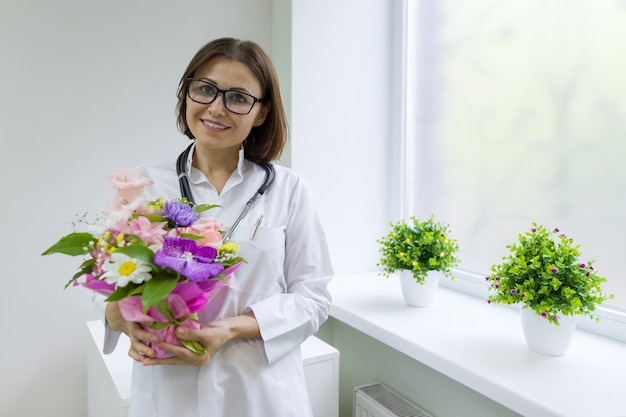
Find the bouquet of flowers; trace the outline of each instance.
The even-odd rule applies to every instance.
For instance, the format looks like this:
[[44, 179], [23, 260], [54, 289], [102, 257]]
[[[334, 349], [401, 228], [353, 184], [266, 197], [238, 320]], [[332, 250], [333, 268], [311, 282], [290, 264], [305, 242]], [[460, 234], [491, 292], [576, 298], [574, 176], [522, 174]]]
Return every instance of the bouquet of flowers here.
[[[196, 342], [180, 340], [175, 336], [175, 327], [199, 328], [197, 313], [205, 308], [218, 291], [225, 286], [235, 285], [234, 271], [245, 261], [237, 255], [239, 248], [235, 243], [222, 243], [221, 223], [206, 217], [200, 217], [201, 213], [217, 206], [211, 205], [193, 205], [184, 198], [167, 201], [163, 198], [153, 201], [146, 201], [144, 188], [153, 182], [135, 170], [123, 169], [110, 176], [109, 181], [117, 191], [104, 210], [104, 217], [93, 223], [88, 223], [87, 231], [76, 231], [64, 236], [41, 255], [58, 253], [74, 256], [80, 256], [84, 259], [77, 272], [66, 285], [80, 285], [107, 297], [106, 301], [117, 301], [125, 320], [141, 323], [147, 330], [158, 334], [161, 341], [184, 346], [196, 353], [203, 354], [205, 349]], [[159, 358], [172, 356], [157, 346], [152, 346]]]

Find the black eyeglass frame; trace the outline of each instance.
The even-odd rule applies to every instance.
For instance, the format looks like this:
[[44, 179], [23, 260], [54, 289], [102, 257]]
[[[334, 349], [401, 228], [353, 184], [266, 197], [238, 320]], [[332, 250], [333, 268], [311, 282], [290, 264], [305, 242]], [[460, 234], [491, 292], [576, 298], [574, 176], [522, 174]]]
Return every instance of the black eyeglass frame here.
[[[197, 103], [207, 105], [213, 103], [217, 99], [220, 94], [222, 94], [223, 102], [225, 108], [232, 113], [240, 115], [246, 115], [250, 113], [254, 107], [257, 102], [262, 103], [265, 99], [260, 99], [248, 93], [238, 90], [230, 89], [224, 90], [220, 89], [214, 84], [206, 80], [197, 78], [187, 78], [186, 91], [187, 89], [187, 96], [193, 101]], [[248, 112], [244, 113], [234, 111], [228, 107], [226, 98], [225, 94], [228, 92], [235, 92], [239, 94], [243, 94], [253, 99], [253, 102]], [[199, 101], [191, 97], [189, 88], [191, 83], [195, 81], [198, 81], [211, 86], [216, 89], [216, 93], [214, 98], [210, 102], [205, 102]]]

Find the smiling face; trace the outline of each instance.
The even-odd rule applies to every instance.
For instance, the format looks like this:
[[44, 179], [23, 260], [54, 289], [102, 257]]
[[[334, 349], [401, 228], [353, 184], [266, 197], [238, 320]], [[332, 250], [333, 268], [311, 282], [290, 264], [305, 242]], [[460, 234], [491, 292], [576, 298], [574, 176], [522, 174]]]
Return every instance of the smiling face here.
[[[212, 150], [230, 151], [236, 156], [242, 143], [248, 136], [252, 128], [263, 123], [267, 114], [267, 106], [256, 102], [248, 115], [241, 115], [230, 112], [224, 105], [224, 99], [223, 94], [218, 94], [217, 98], [210, 104], [200, 104], [186, 97], [186, 118], [188, 126], [196, 140], [196, 146]], [[243, 63], [230, 60], [224, 57], [218, 57], [213, 59], [194, 74], [194, 78], [205, 80], [216, 86], [221, 90], [237, 90], [262, 99], [262, 89], [259, 81], [252, 71]]]

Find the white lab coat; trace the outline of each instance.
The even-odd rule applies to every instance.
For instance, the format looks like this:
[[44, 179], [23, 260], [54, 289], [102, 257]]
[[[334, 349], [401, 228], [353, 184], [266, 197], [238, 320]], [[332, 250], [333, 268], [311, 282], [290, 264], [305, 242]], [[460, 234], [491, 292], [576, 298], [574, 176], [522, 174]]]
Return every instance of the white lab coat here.
[[[239, 339], [226, 344], [206, 366], [161, 366], [145, 367], [139, 363], [134, 364], [129, 417], [307, 417], [312, 415], [304, 378], [300, 344], [309, 336], [315, 333], [328, 316], [331, 300], [327, 287], [333, 272], [324, 234], [316, 209], [312, 193], [302, 178], [288, 168], [276, 165], [275, 181], [248, 214], [230, 241], [241, 245], [240, 255], [248, 261], [235, 272], [238, 288], [224, 288], [207, 309], [199, 314], [200, 320], [207, 322], [253, 311], [259, 324], [262, 337], [258, 339]], [[215, 217], [224, 224], [224, 230], [228, 230], [248, 200], [264, 181], [265, 171], [259, 166], [244, 159], [242, 150], [238, 166], [219, 195], [203, 174], [188, 164], [188, 171], [193, 195], [197, 203], [219, 204], [221, 208], [212, 209], [206, 215]], [[148, 199], [179, 197], [180, 193], [174, 162], [140, 167], [141, 172], [156, 183], [146, 188]], [[105, 325], [105, 352], [113, 350], [119, 335]], [[101, 297], [96, 297], [96, 305], [103, 316], [104, 304]], [[251, 235], [259, 218], [260, 224], [252, 240]]]

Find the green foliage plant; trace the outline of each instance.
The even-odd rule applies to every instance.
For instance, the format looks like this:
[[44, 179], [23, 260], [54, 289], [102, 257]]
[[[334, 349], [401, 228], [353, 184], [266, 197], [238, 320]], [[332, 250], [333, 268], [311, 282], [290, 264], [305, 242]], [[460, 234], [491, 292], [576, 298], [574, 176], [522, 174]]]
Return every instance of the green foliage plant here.
[[428, 272], [432, 270], [441, 272], [447, 277], [453, 279], [451, 269], [461, 262], [456, 256], [459, 246], [457, 239], [449, 239], [450, 226], [446, 223], [435, 221], [433, 213], [427, 220], [421, 221], [412, 215], [408, 222], [403, 219], [394, 223], [390, 223], [391, 229], [387, 235], [377, 240], [379, 244], [380, 260], [377, 265], [383, 267], [381, 275], [387, 278], [398, 270], [411, 270], [417, 283], [422, 284]]
[[580, 245], [574, 243], [573, 239], [560, 232], [558, 228], [549, 231], [544, 227], [533, 223], [533, 227], [525, 233], [518, 235], [518, 242], [506, 246], [510, 253], [502, 258], [502, 262], [491, 266], [491, 275], [485, 278], [489, 284], [489, 290], [494, 293], [488, 297], [488, 303], [521, 304], [523, 308], [530, 308], [550, 322], [558, 326], [560, 315], [585, 315], [595, 319], [592, 313], [597, 305], [614, 296], [605, 294], [601, 286], [607, 279], [597, 274], [593, 266], [594, 261], [582, 262], [579, 259], [581, 255]]

